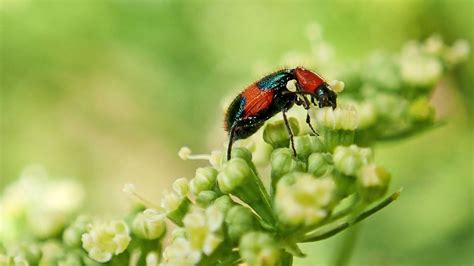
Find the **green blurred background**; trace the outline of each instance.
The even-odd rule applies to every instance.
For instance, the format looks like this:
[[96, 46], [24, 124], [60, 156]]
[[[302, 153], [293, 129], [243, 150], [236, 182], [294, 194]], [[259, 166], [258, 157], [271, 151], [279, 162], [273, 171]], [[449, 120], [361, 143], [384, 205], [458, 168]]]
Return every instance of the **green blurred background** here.
[[[255, 69], [262, 64], [268, 66], [268, 71], [278, 68], [283, 55], [290, 51], [309, 50], [305, 28], [316, 20], [322, 27], [324, 38], [332, 45], [340, 61], [362, 58], [374, 50], [397, 51], [408, 39], [422, 39], [434, 33], [440, 33], [448, 44], [461, 37], [474, 44], [474, 2], [469, 0], [439, 1], [290, 1], [286, 2], [238, 1], [74, 1], [2, 0], [0, 4], [1, 26], [1, 128], [0, 189], [16, 178], [24, 167], [32, 163], [42, 163], [53, 176], [77, 178], [87, 189], [87, 209], [92, 212], [118, 213], [128, 208], [127, 201], [120, 189], [125, 182], [133, 182], [144, 196], [156, 201], [174, 178], [183, 176], [191, 177], [198, 162], [181, 162], [176, 154], [181, 146], [188, 145], [196, 152], [208, 153], [212, 149], [220, 148], [225, 138], [222, 126], [222, 100], [258, 77]], [[437, 106], [448, 122], [444, 127], [400, 143], [391, 143], [377, 147], [377, 157], [393, 174], [393, 188], [405, 187], [400, 201], [363, 224], [352, 265], [474, 265], [473, 156], [472, 126], [473, 102], [473, 68], [471, 55], [469, 61], [459, 68], [452, 77], [455, 87], [442, 97]], [[303, 246], [310, 259], [296, 260], [296, 265], [328, 265], [340, 236], [328, 241]]]

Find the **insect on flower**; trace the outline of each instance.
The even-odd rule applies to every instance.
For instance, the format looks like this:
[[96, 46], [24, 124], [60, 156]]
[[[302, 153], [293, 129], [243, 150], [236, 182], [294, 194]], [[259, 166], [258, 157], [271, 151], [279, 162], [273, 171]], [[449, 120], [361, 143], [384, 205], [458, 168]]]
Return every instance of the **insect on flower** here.
[[[309, 109], [311, 104], [318, 105], [320, 108], [329, 106], [336, 109], [336, 93], [331, 90], [326, 82], [317, 74], [301, 67], [297, 67], [293, 69], [284, 69], [270, 74], [251, 84], [234, 99], [226, 111], [225, 120], [225, 129], [229, 135], [229, 142], [227, 152], [227, 159], [231, 159], [231, 154], [232, 144], [237, 140], [247, 138], [256, 132], [264, 123], [268, 119], [282, 111], [283, 118], [290, 137], [290, 142], [294, 155], [296, 155], [293, 140], [293, 133], [290, 127], [286, 113], [294, 104], [302, 106], [307, 110]], [[296, 91], [289, 91], [286, 84], [291, 80], [296, 80]], [[317, 134], [311, 124], [310, 117], [307, 113], [306, 122], [314, 133]]]

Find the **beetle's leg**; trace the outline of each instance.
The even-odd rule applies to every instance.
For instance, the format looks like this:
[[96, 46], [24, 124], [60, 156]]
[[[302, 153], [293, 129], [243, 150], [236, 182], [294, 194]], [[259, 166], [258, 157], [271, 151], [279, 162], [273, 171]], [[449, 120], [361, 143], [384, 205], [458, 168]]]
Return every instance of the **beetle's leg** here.
[[232, 146], [234, 142], [240, 139], [243, 139], [248, 137], [257, 131], [261, 126], [264, 123], [256, 117], [245, 117], [247, 118], [242, 118], [235, 121], [230, 130], [229, 137], [229, 142], [227, 152], [227, 159], [230, 160], [232, 151]]
[[296, 93], [300, 95], [303, 99], [304, 103], [304, 107], [307, 112], [306, 121], [306, 122], [314, 135], [318, 136], [320, 135], [316, 132], [311, 123], [311, 119], [309, 113], [310, 106], [310, 102], [307, 98], [306, 95], [309, 95], [311, 99], [312, 103], [316, 105], [314, 102], [314, 99], [312, 94], [308, 94], [303, 92], [300, 87], [298, 83], [294, 84], [296, 85], [297, 92]]
[[229, 137], [229, 141], [227, 151], [227, 160], [230, 160], [231, 157], [232, 145], [234, 141], [234, 133], [236, 128], [235, 124], [231, 127]]
[[288, 117], [287, 119], [286, 112], [287, 112], [286, 108], [282, 110], [282, 113], [283, 117], [288, 133], [290, 137], [290, 144], [293, 151], [294, 156], [296, 157], [296, 151], [294, 145], [294, 135], [292, 130], [289, 124]]

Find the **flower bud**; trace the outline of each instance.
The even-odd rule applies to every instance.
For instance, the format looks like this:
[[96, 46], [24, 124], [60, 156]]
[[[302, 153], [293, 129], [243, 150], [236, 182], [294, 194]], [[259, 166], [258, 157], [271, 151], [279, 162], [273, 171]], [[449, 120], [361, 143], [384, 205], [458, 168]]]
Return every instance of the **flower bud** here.
[[275, 191], [276, 185], [282, 176], [290, 172], [298, 171], [301, 172], [305, 171], [305, 166], [304, 162], [295, 160], [289, 148], [281, 148], [274, 150], [271, 156], [271, 177], [272, 191]]
[[[290, 138], [284, 120], [279, 120], [272, 123], [266, 123], [263, 133], [263, 138], [265, 142], [271, 145], [276, 148], [288, 147]], [[299, 134], [299, 129], [298, 120], [292, 117], [291, 116], [288, 120], [290, 127], [292, 131], [295, 136]]]
[[196, 202], [202, 206], [205, 207], [209, 206], [218, 196], [218, 194], [214, 191], [204, 190], [206, 191], [201, 191], [199, 194], [196, 198]]
[[191, 191], [195, 196], [199, 195], [201, 191], [203, 191], [212, 190], [215, 185], [217, 174], [218, 173], [216, 169], [212, 167], [201, 167], [203, 168], [198, 168], [196, 171], [195, 177], [190, 181], [190, 187]]
[[128, 246], [131, 240], [128, 227], [124, 221], [119, 220], [106, 223], [98, 223], [90, 226], [88, 232], [82, 235], [82, 246], [87, 251], [89, 256], [96, 261], [103, 263], [109, 261], [113, 255], [117, 255], [123, 252]]
[[296, 152], [299, 159], [302, 160], [306, 161], [308, 156], [312, 153], [325, 151], [325, 149], [324, 145], [319, 136], [304, 135], [302, 136], [298, 136], [294, 138], [294, 143]]
[[224, 167], [217, 177], [219, 187], [222, 192], [227, 193], [231, 193], [246, 203], [251, 207], [268, 223], [272, 224], [274, 220], [273, 214], [269, 197], [266, 190], [260, 180], [245, 161], [240, 158], [232, 158]]
[[353, 106], [339, 106], [333, 110], [331, 107], [326, 107], [317, 109], [313, 115], [317, 125], [332, 130], [347, 130], [354, 131], [358, 126], [359, 120], [358, 116], [357, 111]]
[[227, 195], [224, 195], [216, 199], [213, 205], [214, 206], [216, 207], [225, 214], [231, 208], [235, 205], [234, 201]]
[[182, 220], [185, 214], [186, 214], [191, 203], [187, 197], [173, 193], [165, 192], [161, 202], [161, 206], [166, 213], [168, 218], [176, 224], [180, 226], [182, 225]]
[[240, 158], [232, 158], [227, 164], [222, 171], [218, 174], [217, 178], [219, 187], [222, 192], [226, 193], [230, 193], [234, 191], [238, 187], [242, 185], [249, 179], [251, 174], [251, 170], [249, 166], [246, 161]]
[[373, 157], [372, 152], [369, 148], [361, 148], [355, 145], [348, 146], [350, 147], [340, 146], [336, 147], [334, 152], [333, 159], [334, 165], [336, 170], [346, 175], [350, 176], [354, 176], [363, 165], [368, 163], [372, 161]]
[[330, 159], [328, 158], [329, 154], [317, 153], [312, 153], [308, 158], [308, 168], [307, 172], [316, 177], [320, 177], [326, 174], [326, 173], [331, 167]]
[[178, 195], [183, 196], [187, 196], [187, 195], [189, 191], [189, 183], [187, 179], [185, 178], [179, 178], [174, 181], [172, 185], [173, 189]]
[[280, 222], [285, 225], [292, 227], [296, 227], [301, 225], [308, 226], [316, 224], [326, 217], [334, 199], [335, 189], [336, 187], [334, 181], [330, 178], [322, 178], [316, 179], [311, 175], [304, 173], [290, 173], [282, 178], [278, 183], [275, 198], [275, 206]]
[[188, 147], [185, 146], [183, 147], [179, 150], [178, 155], [182, 160], [188, 160], [190, 156], [192, 153], [191, 149]]
[[279, 259], [280, 255], [280, 249], [277, 245], [277, 242], [269, 235], [265, 233], [259, 232], [250, 232], [243, 236], [240, 241], [239, 246], [239, 252], [241, 256], [244, 260], [249, 266], [261, 266], [276, 265]]
[[256, 218], [249, 208], [244, 207], [240, 205], [236, 205], [230, 209], [226, 215], [225, 220], [227, 225], [227, 229], [228, 235], [231, 241], [235, 243], [238, 242], [242, 235], [248, 232], [254, 231], [259, 229], [259, 225]]
[[384, 195], [387, 191], [390, 180], [390, 174], [382, 167], [377, 166], [374, 164], [370, 164], [362, 167], [358, 174], [358, 181], [362, 197], [368, 202], [372, 202], [378, 199]]
[[432, 122], [434, 119], [434, 112], [435, 112], [433, 107], [430, 103], [427, 97], [419, 97], [419, 98], [412, 102], [409, 107], [409, 110], [408, 110], [410, 118], [416, 122]]
[[250, 167], [254, 172], [256, 172], [256, 168], [252, 160], [253, 157], [252, 152], [250, 152], [247, 148], [241, 147], [237, 147], [232, 149], [231, 157], [234, 158], [240, 158], [244, 160], [245, 160]]
[[132, 223], [132, 232], [139, 237], [145, 239], [150, 240], [157, 239], [163, 236], [166, 230], [166, 225], [164, 220], [165, 216], [161, 216], [163, 219], [158, 219], [152, 218], [147, 216], [142, 213], [138, 213]]
[[63, 235], [63, 241], [67, 246], [72, 247], [80, 247], [81, 245], [81, 238], [83, 234], [87, 231], [87, 226], [91, 221], [90, 217], [84, 216], [79, 216], [73, 223], [64, 230]]

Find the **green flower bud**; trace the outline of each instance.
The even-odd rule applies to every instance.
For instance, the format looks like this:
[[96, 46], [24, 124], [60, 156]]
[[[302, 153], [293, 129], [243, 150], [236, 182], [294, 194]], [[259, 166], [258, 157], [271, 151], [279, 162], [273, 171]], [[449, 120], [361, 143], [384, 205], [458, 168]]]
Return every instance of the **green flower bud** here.
[[87, 227], [91, 220], [89, 217], [85, 216], [79, 216], [73, 223], [64, 230], [63, 235], [63, 241], [67, 246], [72, 247], [81, 247], [81, 238], [83, 234], [87, 231]]
[[[275, 148], [289, 147], [289, 136], [288, 131], [285, 124], [281, 119], [277, 121], [272, 123], [266, 123], [263, 133], [263, 138], [265, 142], [271, 145]], [[299, 129], [298, 120], [292, 117], [291, 116], [288, 120], [290, 127], [292, 131], [295, 136], [299, 134]]]
[[325, 146], [321, 140], [318, 136], [304, 135], [302, 136], [298, 136], [294, 138], [294, 143], [296, 152], [299, 159], [302, 160], [306, 161], [308, 156], [312, 153], [318, 152], [322, 152], [325, 150]]
[[435, 112], [433, 107], [430, 103], [427, 97], [424, 96], [417, 99], [410, 104], [408, 111], [410, 118], [416, 122], [432, 122], [434, 119]]
[[243, 236], [240, 241], [239, 248], [239, 252], [241, 256], [244, 260], [249, 266], [267, 266], [276, 265], [280, 257], [280, 247], [278, 247], [277, 242], [269, 235], [265, 233], [259, 232], [250, 232]]
[[364, 200], [368, 202], [372, 202], [378, 199], [384, 195], [387, 191], [390, 180], [390, 174], [382, 167], [377, 166], [374, 164], [369, 164], [361, 168], [358, 174], [358, 183], [360, 188], [361, 194]]
[[372, 161], [373, 157], [372, 152], [369, 148], [361, 148], [355, 145], [352, 145], [348, 147], [343, 146], [339, 146], [335, 149], [334, 153], [333, 158], [334, 165], [336, 170], [346, 175], [350, 176], [354, 176], [363, 165], [367, 164]]
[[312, 153], [308, 158], [308, 168], [307, 172], [316, 177], [320, 177], [324, 175], [330, 170], [332, 166], [331, 165], [330, 156], [329, 154], [317, 153]]
[[213, 205], [218, 208], [218, 209], [224, 213], [225, 213], [236, 204], [235, 203], [228, 195], [224, 195], [215, 200], [215, 201]]
[[122, 220], [105, 223], [98, 223], [91, 225], [87, 233], [82, 235], [82, 246], [87, 251], [89, 256], [96, 261], [103, 263], [109, 261], [113, 255], [117, 255], [125, 251], [131, 240], [127, 224]]
[[259, 223], [254, 215], [250, 209], [239, 205], [238, 205], [231, 208], [228, 212], [225, 218], [225, 221], [227, 225], [227, 229], [228, 235], [231, 241], [237, 243], [241, 237], [243, 235], [248, 232], [255, 231], [260, 229]]
[[217, 174], [218, 173], [216, 169], [212, 167], [205, 167], [201, 168], [197, 168], [195, 176], [190, 182], [190, 187], [191, 191], [196, 197], [201, 191], [212, 190], [215, 185]]
[[267, 222], [271, 224], [274, 222], [273, 214], [269, 197], [259, 178], [255, 174], [249, 166], [246, 161], [240, 158], [232, 158], [224, 167], [217, 177], [219, 187], [222, 192], [227, 193], [231, 193], [239, 198], [251, 207]]
[[228, 163], [221, 172], [217, 175], [218, 184], [221, 191], [225, 193], [230, 193], [234, 191], [238, 187], [244, 184], [249, 179], [251, 174], [251, 170], [246, 161], [240, 158], [232, 158]]
[[243, 147], [236, 147], [238, 148], [234, 148], [232, 151], [231, 157], [234, 158], [240, 158], [246, 161], [253, 171], [256, 172], [256, 168], [252, 160], [253, 156], [251, 152], [247, 149]]
[[150, 240], [157, 239], [163, 236], [166, 231], [165, 216], [163, 215], [160, 217], [150, 217], [142, 213], [138, 213], [132, 223], [132, 232], [139, 237], [145, 239]]
[[289, 148], [281, 148], [273, 151], [271, 158], [271, 181], [272, 191], [275, 191], [276, 185], [282, 176], [290, 172], [298, 171], [301, 172], [305, 171], [306, 166], [304, 162], [295, 160]]
[[202, 206], [205, 207], [209, 206], [218, 196], [218, 193], [214, 192], [216, 191], [212, 191], [206, 190], [208, 191], [201, 191], [197, 197], [196, 198], [196, 202]]
[[328, 215], [328, 211], [332, 208], [332, 204], [335, 199], [335, 191], [336, 187], [334, 181], [330, 178], [320, 178], [316, 179], [311, 175], [304, 173], [290, 173], [282, 178], [278, 183], [275, 198], [275, 208], [281, 223], [292, 228], [300, 226], [310, 226], [318, 223]]

